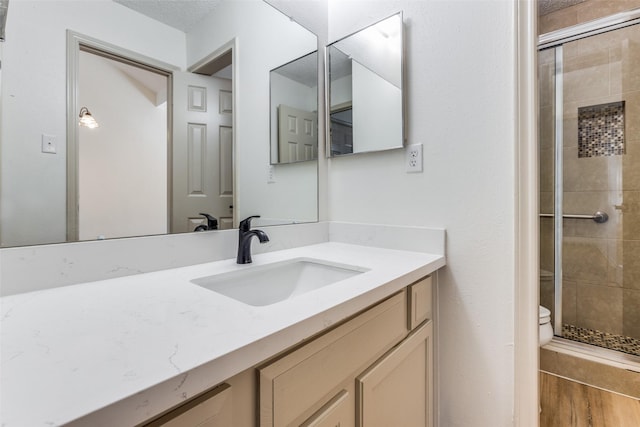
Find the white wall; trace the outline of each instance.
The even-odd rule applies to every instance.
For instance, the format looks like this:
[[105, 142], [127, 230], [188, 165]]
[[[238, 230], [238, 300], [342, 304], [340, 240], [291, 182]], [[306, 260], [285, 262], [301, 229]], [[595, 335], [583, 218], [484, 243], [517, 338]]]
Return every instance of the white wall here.
[[[3, 122], [0, 131], [0, 160], [2, 204], [0, 208], [0, 217], [2, 245], [18, 245], [64, 241], [66, 237], [66, 52], [66, 30], [69, 29], [139, 53], [182, 68], [185, 64], [185, 34], [143, 16], [109, 0], [88, 0], [76, 1], [54, 0], [46, 1], [24, 0], [11, 0], [7, 21], [6, 40], [3, 46], [2, 77], [2, 101]], [[41, 153], [41, 133], [56, 135], [58, 151], [55, 155]]]
[[[101, 126], [94, 129], [80, 127], [78, 148], [79, 234], [80, 240], [91, 240], [99, 237], [110, 238], [160, 234], [167, 233], [168, 220], [167, 163], [167, 103], [156, 105], [157, 93], [114, 66], [115, 61], [82, 51], [79, 60], [78, 106], [87, 106]], [[150, 77], [138, 76], [145, 82]], [[138, 69], [139, 73], [154, 73]]]
[[328, 175], [328, 215], [331, 220], [447, 228], [447, 265], [439, 275], [439, 340], [436, 344], [438, 358], [440, 426], [512, 426], [514, 398], [513, 300], [514, 296], [514, 167], [515, 53], [514, 2], [502, 0], [448, 1], [329, 1], [329, 40], [335, 40], [402, 9], [406, 27], [406, 62], [408, 105], [408, 143], [424, 143], [424, 174], [406, 174], [404, 168], [404, 150], [330, 159]]
[[317, 221], [317, 162], [305, 162], [276, 166], [276, 183], [268, 184], [267, 180], [270, 154], [269, 134], [269, 70], [309, 53], [317, 48], [317, 39], [312, 33], [302, 30], [286, 16], [261, 0], [235, 1], [219, 4], [217, 12], [209, 16], [187, 35], [187, 60], [191, 65], [235, 38], [237, 43], [234, 86], [236, 103], [234, 112], [236, 209], [239, 219], [257, 213], [267, 220], [294, 218], [300, 221]]

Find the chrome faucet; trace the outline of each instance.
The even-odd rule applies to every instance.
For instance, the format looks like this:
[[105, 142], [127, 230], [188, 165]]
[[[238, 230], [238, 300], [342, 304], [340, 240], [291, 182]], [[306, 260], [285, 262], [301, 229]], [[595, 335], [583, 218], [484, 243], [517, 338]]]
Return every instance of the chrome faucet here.
[[261, 230], [251, 230], [251, 218], [260, 218], [259, 214], [254, 216], [251, 216], [241, 221], [239, 225], [239, 236], [237, 260], [237, 264], [247, 264], [252, 262], [251, 255], [251, 238], [255, 236], [259, 239], [260, 243], [265, 243], [269, 241], [268, 235]]

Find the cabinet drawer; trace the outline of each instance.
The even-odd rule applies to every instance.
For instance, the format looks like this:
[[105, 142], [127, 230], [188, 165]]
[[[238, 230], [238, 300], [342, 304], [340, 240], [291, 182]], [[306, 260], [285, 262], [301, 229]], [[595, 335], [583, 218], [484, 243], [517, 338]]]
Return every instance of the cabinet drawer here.
[[409, 303], [408, 304], [408, 326], [411, 331], [424, 321], [432, 318], [432, 277], [429, 276], [409, 286], [408, 299]]
[[407, 334], [405, 292], [401, 292], [377, 305], [355, 318], [332, 330], [286, 356], [259, 369], [260, 411], [260, 425], [273, 427], [299, 424], [317, 411], [340, 390], [339, 386], [356, 375], [396, 344]]
[[233, 425], [232, 388], [227, 384], [222, 384], [159, 418], [143, 427], [227, 427]]

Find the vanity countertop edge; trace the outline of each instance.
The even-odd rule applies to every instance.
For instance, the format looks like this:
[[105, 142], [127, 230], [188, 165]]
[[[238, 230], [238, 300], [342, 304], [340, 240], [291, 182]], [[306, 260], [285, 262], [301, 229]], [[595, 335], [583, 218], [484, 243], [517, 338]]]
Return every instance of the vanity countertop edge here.
[[[252, 266], [239, 266], [232, 259], [16, 295], [0, 298], [1, 318], [0, 329], [2, 368], [0, 372], [1, 398], [0, 424], [4, 427], [20, 426], [81, 425], [136, 425], [291, 347], [382, 300], [445, 265], [445, 255], [386, 249], [333, 242], [327, 242], [303, 247], [255, 255]], [[269, 306], [257, 307], [246, 305], [191, 283], [194, 278], [260, 266], [294, 258], [308, 258], [363, 267], [369, 271], [325, 287]]]

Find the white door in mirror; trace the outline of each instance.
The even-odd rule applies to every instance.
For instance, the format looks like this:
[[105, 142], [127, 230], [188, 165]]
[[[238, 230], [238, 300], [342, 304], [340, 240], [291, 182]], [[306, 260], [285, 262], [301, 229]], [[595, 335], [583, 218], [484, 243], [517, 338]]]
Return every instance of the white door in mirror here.
[[207, 213], [218, 220], [218, 229], [232, 222], [233, 189], [232, 156], [233, 144], [232, 113], [229, 109], [228, 95], [232, 86], [231, 80], [183, 72], [173, 72], [174, 103], [179, 107], [173, 109], [173, 196], [171, 233], [194, 231], [200, 224], [206, 224], [201, 213]]

